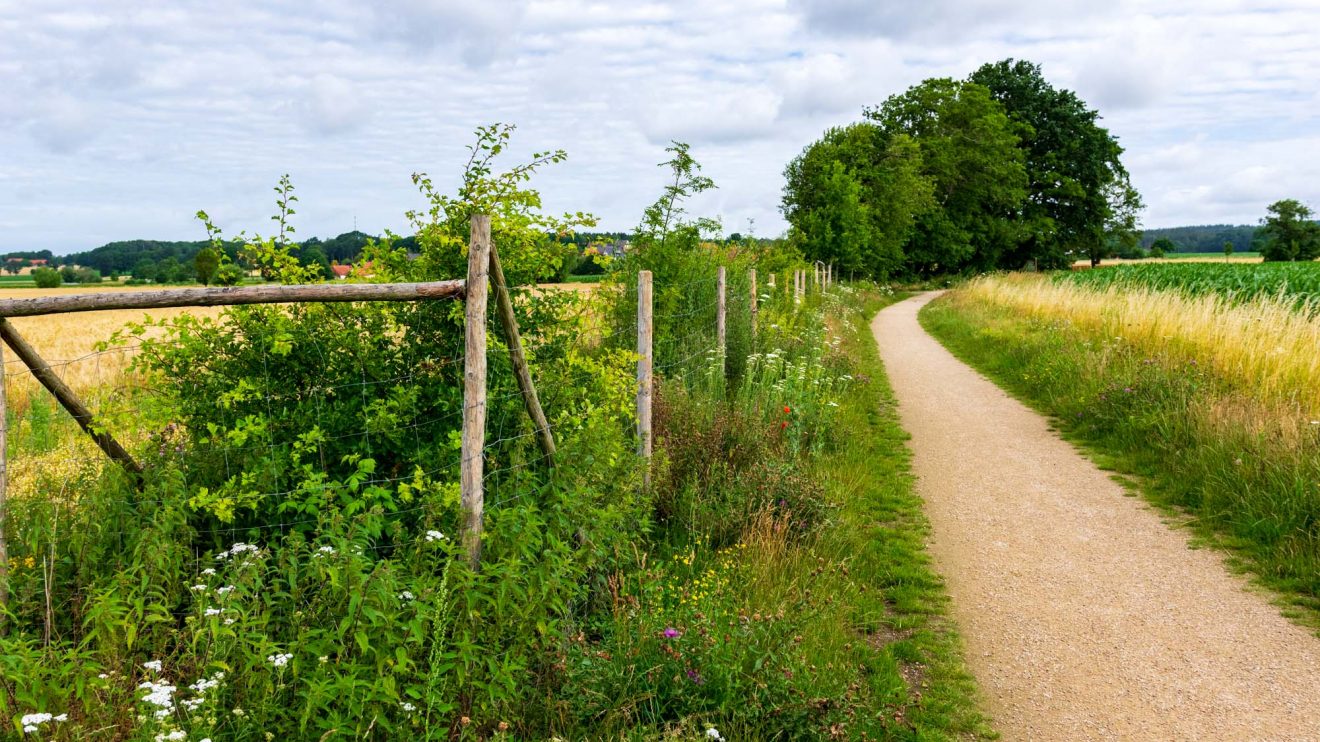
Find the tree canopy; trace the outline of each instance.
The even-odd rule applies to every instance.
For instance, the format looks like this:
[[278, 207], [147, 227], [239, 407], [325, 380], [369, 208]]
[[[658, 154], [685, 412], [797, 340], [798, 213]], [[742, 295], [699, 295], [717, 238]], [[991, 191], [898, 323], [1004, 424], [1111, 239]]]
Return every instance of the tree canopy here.
[[1266, 261], [1310, 261], [1320, 257], [1320, 226], [1312, 221], [1313, 211], [1296, 199], [1284, 199], [1267, 206], [1269, 215], [1263, 219], [1258, 235], [1262, 255]]
[[1044, 267], [1063, 267], [1082, 254], [1094, 259], [1124, 245], [1135, 245], [1141, 201], [1119, 159], [1123, 151], [1114, 137], [1098, 124], [1099, 116], [1073, 93], [1048, 84], [1037, 65], [1010, 59], [982, 66], [966, 80], [929, 79], [864, 111], [865, 122], [829, 130], [788, 165], [782, 205], [792, 237], [810, 259], [825, 260], [875, 278], [1015, 268], [1031, 263]]

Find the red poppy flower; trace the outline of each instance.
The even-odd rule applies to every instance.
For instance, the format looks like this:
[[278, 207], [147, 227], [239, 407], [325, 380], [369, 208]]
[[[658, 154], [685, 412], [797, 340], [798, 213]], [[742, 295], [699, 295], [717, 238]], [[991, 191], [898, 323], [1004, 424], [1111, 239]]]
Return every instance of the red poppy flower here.
[[781, 421], [781, 430], [786, 428], [788, 424], [788, 422], [787, 421], [783, 421], [782, 423]]
[[787, 404], [784, 408], [784, 412], [785, 414], [789, 414], [791, 413], [791, 409]]

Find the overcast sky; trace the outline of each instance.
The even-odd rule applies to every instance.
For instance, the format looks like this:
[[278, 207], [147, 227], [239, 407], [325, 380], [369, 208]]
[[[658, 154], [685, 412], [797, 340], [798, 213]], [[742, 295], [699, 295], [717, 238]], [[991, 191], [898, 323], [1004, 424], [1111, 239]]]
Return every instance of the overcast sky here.
[[1125, 160], [1147, 204], [1145, 226], [1256, 222], [1269, 202], [1290, 196], [1320, 207], [1320, 1], [1269, 2], [1077, 0], [729, 0], [585, 2], [581, 0], [416, 0], [260, 2], [0, 0], [0, 251], [49, 248], [61, 253], [128, 238], [201, 239], [194, 211], [206, 208], [227, 232], [269, 230], [274, 181], [288, 171], [299, 191], [299, 235], [327, 237], [352, 229], [405, 231], [404, 212], [420, 205], [409, 176], [420, 169], [452, 184], [475, 125], [500, 121], [518, 124], [515, 158], [534, 149], [564, 148], [570, 158], [535, 180], [550, 211], [587, 210], [601, 217], [601, 228], [629, 230], [662, 187], [663, 149], [672, 138], [686, 141], [720, 189], [698, 203], [701, 212], [722, 217], [727, 230], [776, 235], [786, 227], [777, 210], [784, 164], [827, 127], [857, 120], [863, 108], [928, 77], [966, 75], [982, 63], [1012, 56], [1041, 63], [1048, 80], [1080, 93], [1127, 149]]

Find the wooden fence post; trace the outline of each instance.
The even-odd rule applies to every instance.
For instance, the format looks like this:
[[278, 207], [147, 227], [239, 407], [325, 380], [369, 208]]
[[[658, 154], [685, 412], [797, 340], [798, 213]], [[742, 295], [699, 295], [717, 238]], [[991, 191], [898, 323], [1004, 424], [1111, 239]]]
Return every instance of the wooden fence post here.
[[6, 535], [7, 500], [7, 416], [6, 379], [4, 357], [4, 344], [0, 341], [0, 630], [3, 630], [5, 620], [4, 615], [8, 607], [9, 587], [9, 568]]
[[638, 452], [643, 461], [643, 487], [649, 489], [650, 483], [650, 467], [652, 455], [652, 407], [653, 385], [652, 367], [653, 363], [653, 329], [652, 272], [640, 271], [638, 275], [637, 348], [637, 420]]
[[794, 276], [794, 298], [796, 304], [801, 304], [804, 291], [805, 275], [805, 271], [800, 269], [795, 271]]
[[716, 307], [717, 345], [721, 356], [725, 355], [726, 345], [726, 269], [723, 265], [717, 268], [717, 303]]
[[465, 307], [464, 409], [461, 454], [461, 505], [465, 515], [462, 530], [462, 541], [467, 553], [469, 564], [474, 570], [479, 568], [484, 501], [483, 482], [486, 408], [487, 344], [486, 316], [488, 288], [487, 284], [490, 261], [490, 215], [472, 215]]
[[515, 376], [528, 413], [536, 429], [538, 444], [549, 465], [554, 466], [555, 445], [551, 431], [540, 402], [523, 349], [519, 330], [512, 303], [511, 293], [503, 272], [496, 245], [490, 241], [489, 249], [491, 281], [495, 290], [497, 312], [506, 339]]
[[758, 322], [759, 301], [756, 268], [749, 269], [749, 284], [750, 316], [753, 347], [754, 346]]

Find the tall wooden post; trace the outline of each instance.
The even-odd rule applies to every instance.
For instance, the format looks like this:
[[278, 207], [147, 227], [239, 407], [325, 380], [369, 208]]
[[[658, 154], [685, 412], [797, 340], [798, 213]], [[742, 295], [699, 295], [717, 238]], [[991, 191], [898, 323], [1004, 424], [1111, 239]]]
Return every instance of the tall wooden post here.
[[472, 217], [466, 292], [465, 320], [464, 407], [461, 453], [461, 505], [464, 513], [462, 540], [471, 568], [479, 569], [484, 501], [483, 482], [486, 406], [487, 348], [487, 334], [486, 319], [491, 225], [490, 216], [478, 214]]
[[4, 356], [4, 344], [0, 341], [0, 629], [2, 629], [5, 621], [4, 616], [8, 607], [9, 587], [9, 574], [6, 532], [7, 504], [7, 417], [6, 379]]
[[496, 246], [490, 241], [489, 246], [491, 282], [495, 290], [497, 312], [509, 349], [511, 362], [526, 409], [536, 429], [538, 444], [548, 463], [554, 465], [555, 446], [552, 434], [538, 397], [523, 349], [519, 330], [511, 299], [511, 292], [505, 279]]
[[717, 345], [720, 355], [724, 355], [726, 348], [726, 317], [727, 313], [726, 300], [726, 269], [723, 265], [717, 268], [717, 303], [716, 307]]
[[754, 346], [757, 329], [759, 302], [756, 268], [749, 269], [749, 291], [750, 313], [752, 340]]
[[803, 291], [805, 280], [805, 272], [799, 269], [794, 272], [794, 299], [796, 304], [801, 304], [803, 296]]
[[638, 452], [643, 461], [643, 486], [650, 489], [650, 467], [652, 455], [652, 413], [653, 379], [652, 373], [653, 357], [653, 327], [652, 272], [640, 271], [638, 277], [637, 338], [637, 420]]

